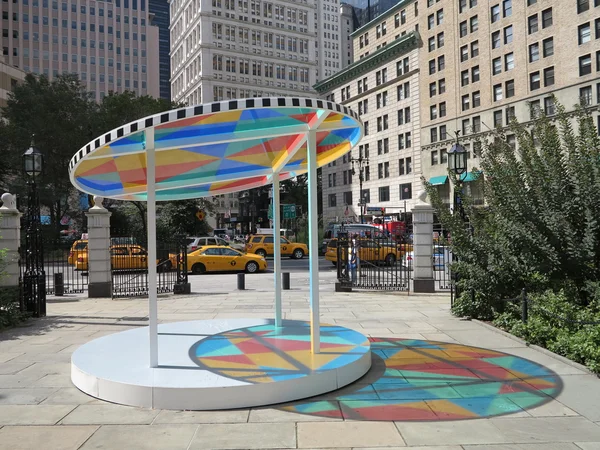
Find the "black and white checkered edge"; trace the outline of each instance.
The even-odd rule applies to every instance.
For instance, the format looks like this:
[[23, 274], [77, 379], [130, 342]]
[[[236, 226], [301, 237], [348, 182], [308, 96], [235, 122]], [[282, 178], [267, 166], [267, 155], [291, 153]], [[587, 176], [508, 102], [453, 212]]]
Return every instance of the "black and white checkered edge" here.
[[71, 160], [69, 166], [69, 172], [72, 172], [80, 160], [95, 150], [115, 140], [147, 128], [186, 118], [205, 114], [248, 109], [257, 108], [280, 107], [294, 107], [323, 109], [344, 114], [355, 119], [360, 123], [359, 117], [356, 112], [345, 106], [325, 100], [310, 98], [280, 97], [272, 97], [270, 98], [252, 98], [223, 101], [183, 108], [162, 113], [135, 121], [113, 130], [89, 143], [78, 151]]

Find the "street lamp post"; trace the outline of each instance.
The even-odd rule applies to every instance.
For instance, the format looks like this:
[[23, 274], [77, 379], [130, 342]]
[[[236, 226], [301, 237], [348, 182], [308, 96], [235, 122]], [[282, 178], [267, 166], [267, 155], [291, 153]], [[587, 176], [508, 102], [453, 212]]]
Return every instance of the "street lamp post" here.
[[41, 231], [41, 219], [40, 206], [36, 182], [43, 173], [44, 158], [41, 152], [34, 147], [33, 140], [31, 146], [22, 156], [24, 172], [28, 187], [28, 196], [26, 220], [25, 259], [25, 272], [23, 276], [23, 309], [35, 317], [41, 317], [46, 316], [46, 302], [45, 273], [43, 263], [43, 245]]
[[351, 158], [352, 170], [353, 177], [356, 173], [355, 164], [358, 166], [359, 172], [359, 201], [358, 205], [360, 208], [360, 224], [364, 223], [364, 208], [365, 204], [363, 196], [364, 166], [369, 163], [368, 158], [363, 158], [361, 153], [358, 158]]
[[465, 220], [464, 210], [461, 197], [462, 191], [462, 182], [461, 178], [467, 169], [467, 154], [466, 150], [459, 142], [458, 133], [456, 136], [456, 141], [448, 152], [448, 168], [458, 176], [458, 180], [454, 190], [454, 204], [455, 210], [457, 205], [462, 219]]

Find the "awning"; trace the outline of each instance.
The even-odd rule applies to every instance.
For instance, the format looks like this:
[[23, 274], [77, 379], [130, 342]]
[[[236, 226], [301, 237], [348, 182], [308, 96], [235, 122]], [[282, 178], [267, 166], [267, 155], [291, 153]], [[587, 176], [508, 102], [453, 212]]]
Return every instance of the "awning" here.
[[479, 171], [475, 171], [477, 172], [468, 172], [464, 173], [461, 177], [461, 181], [466, 182], [470, 182], [475, 181], [481, 176], [483, 172]]
[[429, 183], [434, 186], [440, 185], [444, 185], [447, 181], [448, 180], [448, 176], [446, 175], [442, 175], [444, 176], [439, 176], [430, 178]]

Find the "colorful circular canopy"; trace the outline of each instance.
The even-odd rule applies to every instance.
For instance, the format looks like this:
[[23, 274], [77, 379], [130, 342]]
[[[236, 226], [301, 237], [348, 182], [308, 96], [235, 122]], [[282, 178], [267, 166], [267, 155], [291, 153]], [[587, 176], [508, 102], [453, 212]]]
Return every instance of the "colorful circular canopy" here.
[[157, 201], [196, 198], [233, 192], [271, 184], [275, 173], [283, 180], [307, 171], [307, 147], [308, 131], [316, 131], [317, 166], [322, 166], [342, 156], [358, 143], [363, 133], [363, 126], [356, 113], [345, 106], [318, 99], [283, 97], [242, 99], [195, 106], [166, 112], [138, 120], [109, 132], [84, 146], [71, 160], [69, 167], [71, 181], [79, 190], [94, 195], [125, 200], [147, 200], [146, 172], [146, 147], [151, 145], [149, 130], [153, 130], [156, 155], [156, 197]]

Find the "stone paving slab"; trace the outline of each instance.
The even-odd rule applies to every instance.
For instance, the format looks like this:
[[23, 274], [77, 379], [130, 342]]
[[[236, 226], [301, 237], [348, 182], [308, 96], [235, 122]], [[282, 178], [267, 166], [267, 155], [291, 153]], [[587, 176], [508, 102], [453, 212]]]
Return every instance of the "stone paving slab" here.
[[[425, 421], [372, 422], [356, 420], [355, 412], [345, 407], [346, 419], [283, 411], [279, 405], [269, 408], [209, 412], [145, 410], [106, 403], [83, 394], [70, 384], [70, 354], [80, 345], [105, 335], [147, 325], [147, 321], [134, 321], [130, 319], [147, 317], [147, 299], [83, 299], [48, 303], [48, 317], [0, 334], [0, 448], [80, 449], [282, 449], [286, 448], [371, 450], [377, 448], [426, 450], [600, 450], [600, 380], [572, 366], [487, 329], [474, 322], [450, 316], [448, 297], [381, 293], [334, 294], [331, 274], [325, 272], [321, 280], [321, 321], [349, 326], [373, 337], [429, 340], [492, 348], [536, 362], [558, 373], [564, 385], [563, 391], [544, 404], [533, 408], [515, 409], [516, 413], [490, 419], [448, 420], [438, 410]], [[235, 276], [194, 277], [196, 285], [202, 285], [202, 294], [159, 298], [159, 318], [161, 322], [206, 319], [217, 317], [272, 317], [272, 273], [247, 277], [248, 291], [234, 291]], [[307, 277], [292, 273], [293, 291], [284, 291], [283, 310], [286, 318], [309, 320]], [[359, 382], [356, 386], [323, 397], [339, 408], [339, 399], [344, 397], [367, 401], [378, 394], [404, 397], [413, 395], [392, 388], [369, 388], [369, 382]], [[517, 396], [512, 399], [518, 404], [526, 399]], [[426, 411], [431, 400], [421, 400]], [[470, 389], [462, 388], [455, 392], [472, 393]]]
[[98, 428], [97, 426], [63, 426], [59, 427], [47, 426], [7, 426], [0, 429], [0, 450], [25, 450], [40, 449], [47, 450], [78, 450], [84, 442], [89, 439]]
[[196, 433], [189, 447], [190, 450], [221, 449], [251, 449], [296, 448], [296, 425], [293, 423], [246, 423], [244, 424], [229, 424], [199, 425]]
[[298, 448], [331, 447], [358, 447], [373, 446], [378, 447], [405, 446], [405, 442], [393, 423], [389, 422], [325, 422], [321, 423], [297, 423], [298, 439]]
[[114, 450], [119, 449], [152, 450], [187, 450], [197, 430], [197, 425], [182, 425], [155, 425], [151, 426], [141, 425], [106, 425], [101, 427], [79, 448], [82, 450]]

